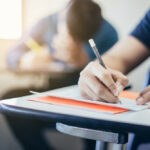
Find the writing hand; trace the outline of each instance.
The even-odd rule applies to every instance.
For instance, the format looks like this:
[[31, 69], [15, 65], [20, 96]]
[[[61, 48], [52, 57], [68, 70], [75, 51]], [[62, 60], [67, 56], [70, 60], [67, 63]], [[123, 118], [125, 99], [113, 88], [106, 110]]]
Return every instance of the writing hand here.
[[128, 83], [128, 81], [127, 77], [122, 74], [122, 73], [115, 70], [110, 69], [106, 69], [103, 67], [97, 62], [90, 62], [80, 74], [79, 82], [78, 83], [80, 91], [82, 96], [88, 99], [104, 101], [113, 103], [115, 102], [119, 102], [118, 96], [124, 88]]
[[[150, 102], [150, 84], [147, 88], [142, 91], [137, 99], [137, 104], [142, 105], [148, 102]], [[150, 109], [150, 104], [149, 107]]]

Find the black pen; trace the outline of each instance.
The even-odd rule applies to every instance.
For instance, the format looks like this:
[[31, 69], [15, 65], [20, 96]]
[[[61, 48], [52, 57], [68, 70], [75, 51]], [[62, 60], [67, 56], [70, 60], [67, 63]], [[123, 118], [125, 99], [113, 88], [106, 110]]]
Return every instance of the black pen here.
[[[91, 47], [97, 58], [100, 64], [106, 69], [107, 69], [106, 66], [103, 61], [100, 55], [95, 43], [93, 39], [89, 39], [89, 43]], [[121, 101], [118, 102], [121, 103]]]

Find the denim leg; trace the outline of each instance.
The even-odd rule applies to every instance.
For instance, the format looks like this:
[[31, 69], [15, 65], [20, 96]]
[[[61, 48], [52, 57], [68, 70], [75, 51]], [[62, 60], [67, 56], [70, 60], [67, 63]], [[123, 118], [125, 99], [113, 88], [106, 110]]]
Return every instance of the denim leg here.
[[129, 140], [129, 142], [127, 146], [127, 150], [150, 150], [150, 144], [149, 146], [150, 142], [150, 135], [143, 135], [131, 134]]

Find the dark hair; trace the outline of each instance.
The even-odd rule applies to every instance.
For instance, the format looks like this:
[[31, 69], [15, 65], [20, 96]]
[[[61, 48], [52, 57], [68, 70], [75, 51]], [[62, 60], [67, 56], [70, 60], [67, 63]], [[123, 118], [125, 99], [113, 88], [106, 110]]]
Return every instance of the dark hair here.
[[68, 9], [66, 19], [67, 25], [70, 33], [75, 40], [81, 41], [85, 41], [92, 37], [98, 30], [100, 27], [102, 21], [101, 8], [96, 3], [91, 0], [71, 0], [71, 1], [68, 6]]

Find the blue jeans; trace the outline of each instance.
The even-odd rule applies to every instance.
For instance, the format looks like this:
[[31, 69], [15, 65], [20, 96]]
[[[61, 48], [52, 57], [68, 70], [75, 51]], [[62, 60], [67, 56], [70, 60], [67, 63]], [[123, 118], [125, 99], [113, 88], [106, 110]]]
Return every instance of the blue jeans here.
[[129, 140], [129, 142], [127, 146], [127, 150], [150, 150], [150, 135], [143, 135], [131, 134]]

